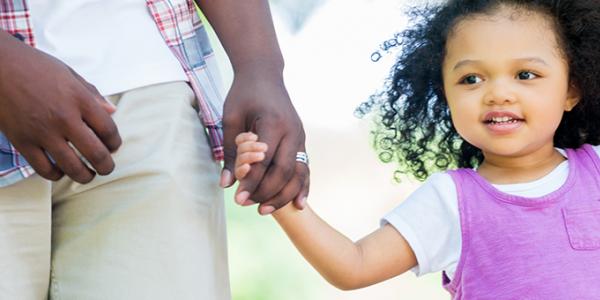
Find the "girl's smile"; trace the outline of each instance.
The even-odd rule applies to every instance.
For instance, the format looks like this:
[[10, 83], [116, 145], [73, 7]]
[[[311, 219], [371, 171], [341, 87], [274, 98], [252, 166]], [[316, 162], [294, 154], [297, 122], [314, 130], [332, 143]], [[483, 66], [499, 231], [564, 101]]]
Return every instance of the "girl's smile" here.
[[522, 124], [525, 120], [517, 114], [509, 111], [490, 111], [484, 115], [483, 122], [492, 134], [502, 135], [514, 133], [520, 128]]

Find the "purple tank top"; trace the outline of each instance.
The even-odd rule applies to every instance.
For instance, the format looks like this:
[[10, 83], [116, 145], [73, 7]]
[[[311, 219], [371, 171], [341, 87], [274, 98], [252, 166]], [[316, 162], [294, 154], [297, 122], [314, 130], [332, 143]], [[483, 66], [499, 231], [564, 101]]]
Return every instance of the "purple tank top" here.
[[506, 194], [498, 190], [471, 169], [462, 169], [448, 172], [456, 184], [462, 235], [462, 251], [452, 282], [443, 274], [444, 287], [451, 293], [453, 299], [600, 299], [600, 160], [594, 149], [588, 144], [576, 150], [568, 149], [569, 174], [566, 181], [558, 190], [539, 198], [529, 198]]

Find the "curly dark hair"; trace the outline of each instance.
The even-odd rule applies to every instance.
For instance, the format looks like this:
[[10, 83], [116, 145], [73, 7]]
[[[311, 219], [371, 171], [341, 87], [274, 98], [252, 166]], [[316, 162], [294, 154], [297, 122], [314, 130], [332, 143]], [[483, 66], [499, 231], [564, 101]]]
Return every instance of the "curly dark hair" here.
[[400, 53], [382, 92], [375, 94], [358, 108], [360, 114], [375, 108], [375, 128], [372, 133], [374, 145], [382, 162], [399, 162], [399, 167], [395, 174], [397, 180], [405, 173], [422, 181], [433, 172], [456, 168], [476, 168], [484, 159], [481, 151], [461, 138], [452, 124], [449, 110], [443, 90], [442, 65], [445, 54], [446, 40], [456, 24], [465, 18], [477, 14], [492, 14], [504, 6], [543, 14], [548, 17], [553, 26], [563, 54], [569, 65], [569, 82], [581, 91], [581, 99], [573, 110], [565, 113], [554, 137], [554, 146], [562, 148], [576, 148], [585, 143], [597, 145], [600, 139], [600, 0], [532, 0], [452, 0], [439, 5], [411, 9], [408, 14], [413, 25], [409, 29], [397, 34], [396, 38], [383, 44], [387, 47], [399, 46]]

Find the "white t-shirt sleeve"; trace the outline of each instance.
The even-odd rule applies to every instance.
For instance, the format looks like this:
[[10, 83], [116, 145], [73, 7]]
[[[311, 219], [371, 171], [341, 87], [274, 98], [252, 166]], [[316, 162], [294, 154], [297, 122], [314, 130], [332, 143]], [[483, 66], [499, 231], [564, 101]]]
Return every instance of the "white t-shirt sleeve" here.
[[436, 173], [428, 178], [421, 186], [404, 201], [384, 217], [381, 222], [382, 226], [386, 224], [392, 225], [408, 242], [416, 256], [418, 265], [412, 271], [419, 276], [429, 273], [445, 270], [452, 279], [460, 256], [461, 246], [461, 233], [456, 188], [451, 176], [445, 173]]

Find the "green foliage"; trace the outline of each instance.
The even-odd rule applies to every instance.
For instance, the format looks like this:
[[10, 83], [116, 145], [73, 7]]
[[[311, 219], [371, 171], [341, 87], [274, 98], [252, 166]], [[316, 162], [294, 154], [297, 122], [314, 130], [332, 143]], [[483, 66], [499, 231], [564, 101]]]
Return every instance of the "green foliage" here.
[[318, 299], [319, 278], [308, 264], [300, 255], [271, 216], [261, 216], [257, 213], [256, 206], [250, 207], [241, 207], [233, 202], [233, 192], [236, 188], [231, 188], [226, 191], [225, 198], [227, 211], [229, 258], [229, 265], [233, 300], [295, 300]]

